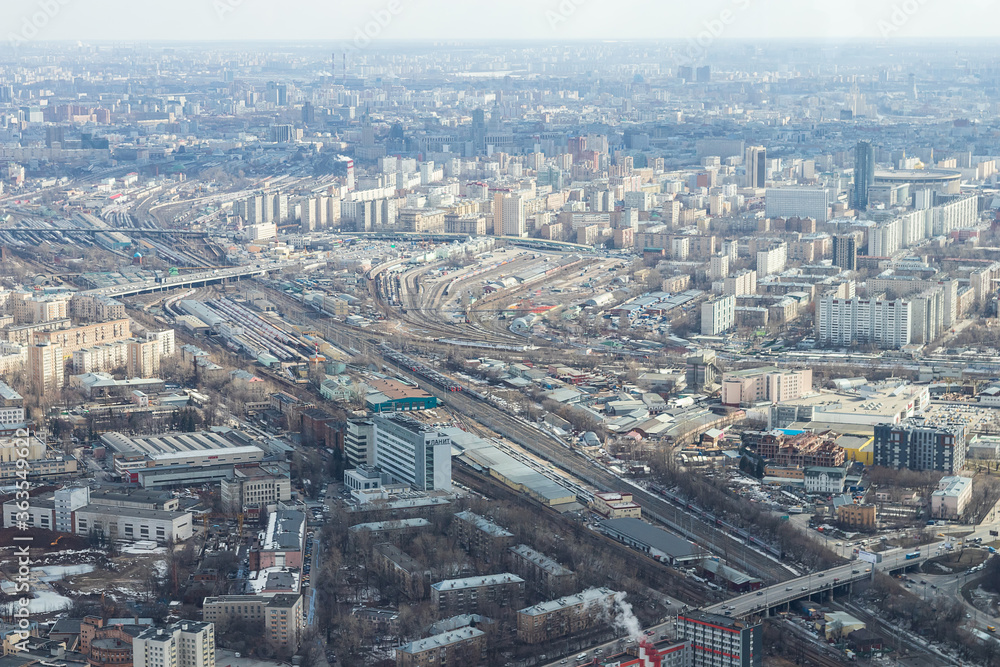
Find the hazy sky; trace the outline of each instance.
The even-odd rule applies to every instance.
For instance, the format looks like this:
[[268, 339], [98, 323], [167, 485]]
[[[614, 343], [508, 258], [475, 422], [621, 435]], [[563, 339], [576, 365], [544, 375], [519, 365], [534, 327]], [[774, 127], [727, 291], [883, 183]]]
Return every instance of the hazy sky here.
[[687, 0], [353, 0], [23, 0], [1, 0], [2, 39], [17, 35], [42, 40], [166, 40], [355, 39], [365, 28], [378, 39], [536, 39], [545, 40], [651, 38], [712, 38], [825, 38], [1000, 37], [1000, 2], [994, 0], [705, 0], [694, 2]]

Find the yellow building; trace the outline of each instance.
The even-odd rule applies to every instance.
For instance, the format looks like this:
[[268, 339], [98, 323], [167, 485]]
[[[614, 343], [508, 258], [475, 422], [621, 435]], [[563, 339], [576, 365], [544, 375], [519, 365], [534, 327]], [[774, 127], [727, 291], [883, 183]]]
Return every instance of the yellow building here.
[[857, 461], [862, 463], [867, 466], [873, 465], [874, 457], [873, 436], [844, 435], [836, 439], [835, 443], [845, 451], [845, 461]]
[[630, 518], [641, 518], [641, 507], [633, 501], [632, 493], [625, 492], [621, 493], [615, 492], [596, 493], [590, 504], [591, 509], [607, 519]]
[[846, 526], [852, 528], [875, 528], [877, 521], [877, 506], [873, 504], [845, 504], [837, 507], [837, 520]]

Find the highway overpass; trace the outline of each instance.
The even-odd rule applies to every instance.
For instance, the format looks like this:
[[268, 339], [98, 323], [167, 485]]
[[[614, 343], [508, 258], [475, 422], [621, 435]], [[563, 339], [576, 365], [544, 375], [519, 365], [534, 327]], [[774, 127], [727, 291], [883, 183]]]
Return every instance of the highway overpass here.
[[263, 263], [201, 271], [181, 276], [164, 276], [161, 283], [151, 279], [122, 285], [117, 285], [83, 291], [81, 294], [92, 296], [106, 296], [116, 298], [132, 296], [185, 287], [197, 287], [250, 277], [261, 276], [296, 265], [296, 262], [277, 262]]
[[117, 227], [96, 228], [83, 227], [8, 227], [0, 228], [0, 231], [14, 235], [24, 234], [57, 233], [79, 233], [93, 235], [104, 233], [119, 232], [129, 236], [151, 236], [208, 237], [210, 232], [202, 231], [183, 230], [152, 228]]
[[771, 609], [782, 606], [799, 599], [806, 598], [873, 577], [872, 570], [889, 572], [919, 565], [936, 553], [937, 543], [920, 547], [918, 557], [907, 559], [906, 555], [917, 551], [916, 548], [908, 550], [897, 550], [883, 556], [883, 561], [874, 565], [868, 562], [859, 560], [760, 589], [703, 609], [708, 612], [739, 617], [754, 614], [762, 614]]

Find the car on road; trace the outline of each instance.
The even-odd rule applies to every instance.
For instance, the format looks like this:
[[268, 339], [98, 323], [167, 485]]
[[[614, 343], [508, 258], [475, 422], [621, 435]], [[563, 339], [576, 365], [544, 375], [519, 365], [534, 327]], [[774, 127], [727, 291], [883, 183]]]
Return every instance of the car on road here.
[[859, 570], [855, 569], [853, 569], [852, 572], [852, 574], [859, 574], [860, 572]]
[[755, 594], [758, 596], [762, 596], [764, 593], [764, 591], [759, 591]]

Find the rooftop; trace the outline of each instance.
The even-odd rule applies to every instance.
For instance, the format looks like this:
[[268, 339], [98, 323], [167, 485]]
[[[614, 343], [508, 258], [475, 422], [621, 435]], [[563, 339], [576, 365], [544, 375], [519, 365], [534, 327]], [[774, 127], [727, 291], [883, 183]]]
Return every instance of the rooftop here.
[[601, 531], [610, 531], [623, 535], [652, 549], [674, 558], [681, 558], [693, 556], [703, 553], [703, 549], [682, 538], [636, 518], [619, 518], [600, 522]]
[[499, 573], [501, 574], [484, 575], [457, 579], [445, 580], [432, 584], [432, 588], [439, 591], [468, 589], [502, 584], [511, 584], [524, 583], [523, 579], [510, 573]]
[[421, 653], [429, 650], [442, 648], [454, 644], [484, 636], [484, 632], [475, 628], [467, 627], [461, 629], [436, 635], [411, 642], [398, 648], [397, 651], [412, 654]]
[[510, 548], [510, 550], [525, 559], [531, 562], [540, 569], [552, 575], [559, 576], [564, 576], [573, 575], [572, 571], [563, 566], [553, 559], [539, 552], [524, 544], [521, 544]]
[[591, 603], [614, 596], [616, 592], [606, 588], [591, 588], [576, 594], [544, 602], [519, 610], [518, 613], [533, 616], [541, 615], [562, 609]]
[[495, 537], [513, 537], [513, 534], [505, 529], [489, 520], [470, 511], [464, 511], [459, 513], [455, 514], [455, 518], [471, 523], [478, 529]]

